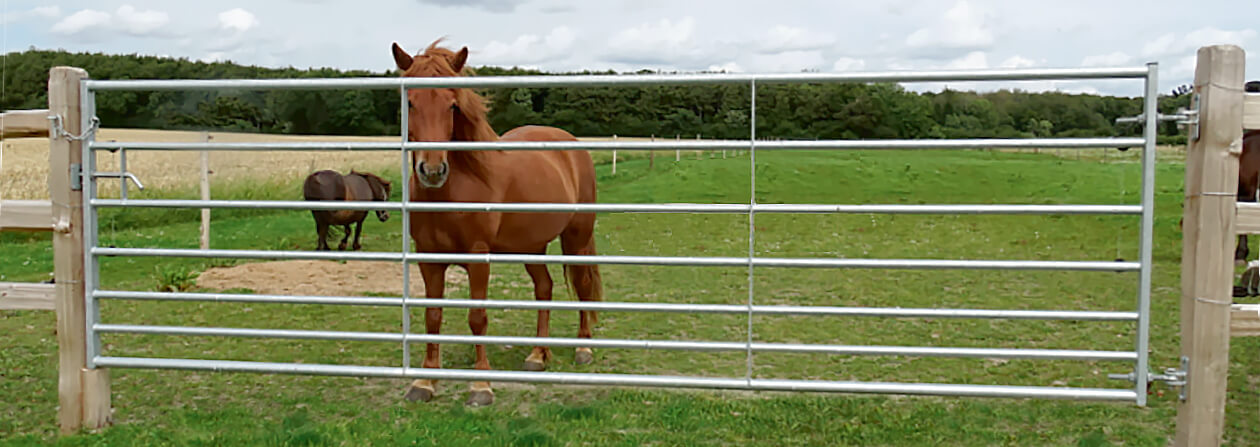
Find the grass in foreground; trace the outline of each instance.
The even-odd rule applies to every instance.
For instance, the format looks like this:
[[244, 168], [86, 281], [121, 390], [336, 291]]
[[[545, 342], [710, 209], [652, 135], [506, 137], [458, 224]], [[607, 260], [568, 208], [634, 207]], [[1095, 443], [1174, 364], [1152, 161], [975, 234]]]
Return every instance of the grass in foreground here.
[[[629, 390], [499, 384], [494, 408], [463, 409], [464, 384], [444, 383], [439, 401], [422, 406], [399, 402], [406, 381], [122, 370], [114, 372], [114, 399], [119, 425], [102, 433], [61, 439], [63, 444], [268, 444], [272, 445], [407, 444], [431, 445], [718, 444], [758, 441], [780, 444], [1163, 445], [1172, 432], [1175, 393], [1151, 396], [1150, 406], [1065, 402]], [[758, 154], [758, 202], [854, 203], [1135, 203], [1138, 190], [1137, 165], [1055, 159], [1031, 154], [900, 152]], [[1136, 258], [1136, 218], [993, 216], [757, 216], [757, 252], [760, 256], [1103, 260]], [[813, 305], [1132, 310], [1137, 278], [1134, 274], [758, 269], [754, 290], [758, 302]], [[1097, 323], [791, 318], [755, 319], [757, 341], [889, 345], [978, 346], [1131, 350], [1133, 325]], [[758, 354], [754, 372], [758, 377], [1119, 387], [1106, 373], [1127, 371], [1127, 364]], [[0, 330], [15, 337], [4, 351], [0, 401], [15, 402], [0, 421], [0, 433], [15, 444], [43, 444], [55, 433], [55, 337], [50, 313], [5, 312]], [[103, 303], [103, 321], [118, 323], [384, 331], [398, 331], [398, 310], [331, 307], [113, 302]], [[600, 217], [599, 250], [605, 254], [740, 256], [747, 253], [747, 216], [661, 215], [608, 215]], [[621, 163], [616, 177], [601, 166], [601, 202], [746, 202], [749, 191], [747, 158], [677, 163], [659, 158], [651, 173], [643, 160]], [[392, 365], [400, 358], [399, 346], [364, 343], [123, 336], [107, 336], [108, 354]], [[745, 269], [604, 268], [607, 300], [743, 303], [749, 294]], [[1172, 365], [1176, 355], [1181, 165], [1160, 166], [1156, 230], [1156, 278], [1151, 341], [1153, 370]], [[598, 350], [594, 366], [574, 367], [571, 349], [557, 349], [552, 370], [743, 377], [744, 355]], [[596, 337], [742, 341], [748, 337], [743, 317], [604, 313]], [[214, 248], [310, 249], [314, 239], [309, 213], [282, 212], [214, 221]], [[1253, 445], [1260, 437], [1247, 417], [1256, 414], [1259, 343], [1236, 338], [1227, 437], [1232, 445]], [[146, 290], [222, 262], [192, 259], [104, 259], [104, 287]], [[193, 247], [196, 243], [196, 222], [166, 224], [157, 216], [102, 231], [102, 242], [122, 246]], [[40, 280], [51, 267], [46, 243], [8, 240], [0, 256], [21, 261], [0, 271], [11, 280]], [[529, 299], [531, 287], [520, 266], [495, 266], [491, 297]], [[392, 251], [401, 247], [397, 221], [365, 224], [365, 251]], [[490, 334], [532, 335], [534, 315], [526, 312], [491, 312]], [[490, 347], [495, 368], [518, 369], [526, 347]], [[470, 368], [471, 347], [445, 346], [445, 367]], [[576, 332], [576, 314], [555, 312], [552, 333], [568, 337]], [[468, 333], [463, 311], [447, 310], [443, 333]]]

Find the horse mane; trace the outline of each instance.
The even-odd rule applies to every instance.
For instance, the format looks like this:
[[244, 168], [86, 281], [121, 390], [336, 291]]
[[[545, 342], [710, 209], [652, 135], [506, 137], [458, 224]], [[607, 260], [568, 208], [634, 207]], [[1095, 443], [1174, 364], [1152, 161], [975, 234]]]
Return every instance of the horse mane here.
[[391, 187], [390, 188], [391, 183], [388, 181], [372, 173], [366, 172], [359, 172], [352, 169], [349, 175], [357, 175], [364, 178], [368, 183], [374, 195], [374, 199], [375, 201], [378, 194], [382, 197], [378, 200], [388, 201]]
[[[488, 110], [483, 97], [470, 89], [457, 87], [454, 91], [459, 114], [455, 120], [453, 141], [498, 141], [499, 137], [487, 120]], [[436, 77], [473, 76], [476, 72], [467, 64], [457, 73], [451, 65], [457, 54], [446, 48], [438, 46], [444, 39], [440, 38], [428, 46], [423, 53], [414, 56], [412, 63], [402, 76], [419, 77]], [[488, 180], [489, 174], [485, 158], [501, 151], [449, 151], [448, 160], [454, 165], [460, 165], [483, 181]]]

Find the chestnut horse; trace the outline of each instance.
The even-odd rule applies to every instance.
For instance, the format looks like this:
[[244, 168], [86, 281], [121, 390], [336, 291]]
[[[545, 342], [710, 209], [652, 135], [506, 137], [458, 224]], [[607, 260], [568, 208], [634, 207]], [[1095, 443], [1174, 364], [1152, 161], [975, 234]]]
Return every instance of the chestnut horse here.
[[[1243, 148], [1239, 160], [1237, 202], [1257, 202], [1257, 191], [1260, 187], [1260, 130], [1253, 130], [1245, 133], [1243, 139]], [[1238, 235], [1238, 242], [1236, 246], [1235, 261], [1245, 263], [1249, 253], [1247, 235]]]
[[[596, 183], [592, 159], [587, 151], [457, 151], [433, 150], [413, 152], [409, 190], [411, 202], [494, 202], [595, 203]], [[595, 255], [594, 213], [411, 212], [409, 230], [418, 253], [479, 253], [545, 254], [548, 244], [559, 236], [563, 253], [570, 255]], [[553, 127], [523, 126], [498, 136], [487, 121], [483, 98], [467, 88], [421, 88], [408, 91], [408, 138], [415, 142], [480, 141], [577, 141], [570, 133]], [[455, 52], [437, 46], [440, 40], [431, 44], [423, 53], [411, 56], [394, 42], [392, 50], [397, 67], [408, 77], [447, 77], [464, 75], [468, 51], [466, 46]], [[563, 272], [580, 301], [601, 300], [602, 288], [598, 265], [566, 265]], [[422, 262], [419, 266], [428, 298], [443, 298], [446, 264]], [[489, 264], [461, 264], [468, 274], [471, 299], [487, 299]], [[526, 264], [525, 269], [533, 282], [536, 300], [551, 300], [553, 282], [545, 264]], [[435, 380], [414, 380], [405, 395], [408, 400], [429, 401], [436, 393]], [[467, 404], [475, 406], [491, 404], [494, 397], [489, 382], [472, 382]], [[535, 346], [524, 361], [524, 369], [541, 371], [552, 356], [548, 347]], [[488, 323], [485, 308], [469, 310], [468, 322], [473, 335], [485, 335]], [[442, 308], [426, 308], [426, 333], [439, 334], [442, 320]], [[578, 337], [589, 338], [597, 315], [592, 311], [580, 311]], [[438, 344], [427, 344], [424, 368], [441, 368]], [[475, 344], [475, 369], [491, 370], [484, 345]], [[549, 337], [549, 310], [538, 311], [537, 337]], [[576, 348], [575, 361], [582, 364], [594, 361], [589, 347]]]

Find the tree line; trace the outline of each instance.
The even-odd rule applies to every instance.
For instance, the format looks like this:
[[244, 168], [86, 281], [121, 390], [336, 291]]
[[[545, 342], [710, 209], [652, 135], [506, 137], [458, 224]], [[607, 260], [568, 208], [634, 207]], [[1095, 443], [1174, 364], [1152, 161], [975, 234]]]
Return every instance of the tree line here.
[[[1142, 98], [1011, 90], [981, 93], [967, 91], [913, 92], [893, 83], [758, 85], [756, 119], [758, 137], [785, 139], [872, 139], [1071, 137], [1104, 137], [1139, 134], [1140, 126], [1115, 123], [1115, 118], [1140, 114]], [[205, 130], [338, 135], [398, 135], [398, 92], [391, 90], [281, 91], [224, 90], [218, 91], [99, 92], [97, 96], [97, 113], [106, 127]], [[713, 85], [705, 86], [594, 87], [590, 88], [501, 88], [481, 90], [490, 107], [490, 122], [499, 133], [523, 124], [553, 125], [581, 136], [693, 136], [697, 134], [712, 138], [747, 138], [749, 129], [749, 87], [745, 85]], [[84, 68], [93, 79], [187, 79], [393, 77], [395, 71], [271, 68], [163, 57], [35, 50], [7, 54], [1, 110], [46, 108], [48, 69], [59, 64]], [[545, 73], [533, 70], [484, 66], [475, 68], [478, 76], [576, 74], [616, 74], [611, 72]], [[1184, 87], [1160, 96], [1160, 112], [1169, 114], [1189, 103]], [[1168, 143], [1184, 143], [1173, 122], [1160, 127], [1161, 139]], [[645, 70], [625, 75], [658, 73]]]

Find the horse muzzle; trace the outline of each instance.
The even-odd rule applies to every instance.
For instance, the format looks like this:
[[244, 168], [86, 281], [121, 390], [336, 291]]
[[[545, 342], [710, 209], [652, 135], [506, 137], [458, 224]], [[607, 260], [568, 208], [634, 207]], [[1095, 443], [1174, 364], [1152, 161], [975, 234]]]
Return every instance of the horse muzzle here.
[[443, 186], [448, 178], [449, 174], [449, 163], [443, 162], [436, 166], [420, 162], [417, 168], [417, 178], [422, 185], [429, 188], [439, 188]]
[[375, 211], [377, 217], [380, 222], [386, 222], [389, 218], [389, 214], [388, 210], [379, 210]]

